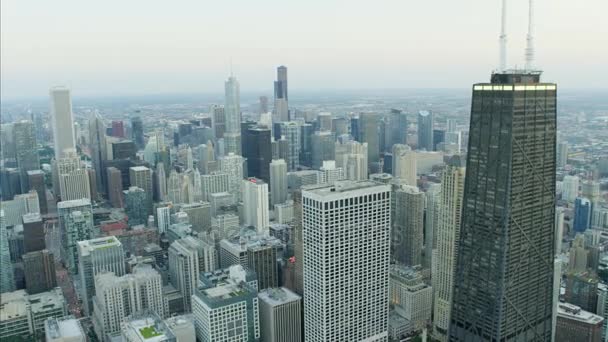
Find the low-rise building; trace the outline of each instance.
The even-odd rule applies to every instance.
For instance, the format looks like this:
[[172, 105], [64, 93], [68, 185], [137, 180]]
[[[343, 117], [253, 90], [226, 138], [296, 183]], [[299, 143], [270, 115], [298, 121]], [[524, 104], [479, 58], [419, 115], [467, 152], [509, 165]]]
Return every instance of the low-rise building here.
[[68, 316], [50, 318], [46, 320], [44, 328], [45, 332], [46, 342], [86, 342], [87, 338], [80, 321], [70, 315]]
[[33, 295], [29, 295], [23, 290], [19, 290], [12, 292], [2, 293], [1, 297], [0, 316], [0, 336], [2, 339], [12, 337], [10, 336], [25, 338], [34, 339], [44, 333], [44, 327], [45, 321], [49, 318], [66, 316], [67, 312], [66, 301], [60, 288], [55, 288], [50, 291], [40, 293]]
[[124, 342], [177, 342], [176, 337], [161, 318], [154, 311], [142, 311], [127, 317], [122, 324], [122, 337]]

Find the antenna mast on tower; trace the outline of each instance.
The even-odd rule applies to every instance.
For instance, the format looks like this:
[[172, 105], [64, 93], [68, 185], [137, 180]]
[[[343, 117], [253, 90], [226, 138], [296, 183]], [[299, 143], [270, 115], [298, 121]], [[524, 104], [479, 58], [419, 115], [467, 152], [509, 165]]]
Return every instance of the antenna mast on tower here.
[[502, 7], [501, 28], [500, 41], [499, 72], [503, 72], [506, 70], [507, 60], [507, 44], [506, 23], [507, 9], [506, 0], [502, 0]]
[[534, 42], [534, 0], [529, 0], [529, 20], [528, 24], [527, 45], [525, 51], [525, 69], [530, 71], [533, 67], [535, 55]]

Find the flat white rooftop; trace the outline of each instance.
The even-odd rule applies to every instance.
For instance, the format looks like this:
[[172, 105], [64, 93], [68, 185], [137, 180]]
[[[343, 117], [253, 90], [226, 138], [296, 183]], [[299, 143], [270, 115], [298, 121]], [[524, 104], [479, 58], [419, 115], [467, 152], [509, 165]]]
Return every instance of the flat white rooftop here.
[[603, 321], [603, 317], [594, 314], [581, 309], [580, 307], [567, 303], [558, 303], [558, 317], [561, 317], [589, 324], [596, 324]]
[[131, 169], [135, 171], [145, 171], [150, 170], [150, 169], [144, 166], [135, 166], [130, 168]]
[[97, 238], [89, 240], [78, 241], [79, 249], [81, 251], [81, 255], [89, 255], [91, 251], [96, 249], [117, 246], [122, 246], [121, 242], [114, 236], [110, 236], [106, 237]]
[[272, 306], [277, 306], [296, 301], [300, 301], [301, 297], [295, 293], [284, 287], [280, 288], [272, 288], [261, 291], [258, 295], [259, 299]]
[[332, 184], [316, 185], [307, 186], [303, 187], [302, 192], [303, 197], [307, 197], [322, 201], [334, 200], [342, 198], [345, 196], [352, 196], [363, 195], [387, 191], [390, 191], [390, 186], [380, 183], [368, 180], [358, 181], [352, 181], [349, 180], [345, 181], [338, 181]]

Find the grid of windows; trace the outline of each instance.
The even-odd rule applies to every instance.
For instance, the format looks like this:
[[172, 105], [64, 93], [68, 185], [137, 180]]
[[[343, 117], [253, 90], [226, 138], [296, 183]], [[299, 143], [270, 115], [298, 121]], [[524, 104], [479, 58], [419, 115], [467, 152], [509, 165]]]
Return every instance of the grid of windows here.
[[372, 182], [337, 182], [346, 184], [346, 189], [341, 190], [338, 185], [303, 191], [303, 231], [304, 263], [305, 321], [306, 338], [310, 341], [335, 341], [339, 340], [358, 341], [387, 341], [388, 321], [388, 302], [390, 203], [390, 187]]
[[551, 340], [552, 323], [555, 192], [556, 85], [552, 84], [540, 84], [540, 75], [494, 74], [494, 83], [474, 86], [472, 105], [468, 155], [463, 205], [461, 232], [458, 243], [458, 251], [449, 334], [453, 341], [504, 340], [532, 341]]

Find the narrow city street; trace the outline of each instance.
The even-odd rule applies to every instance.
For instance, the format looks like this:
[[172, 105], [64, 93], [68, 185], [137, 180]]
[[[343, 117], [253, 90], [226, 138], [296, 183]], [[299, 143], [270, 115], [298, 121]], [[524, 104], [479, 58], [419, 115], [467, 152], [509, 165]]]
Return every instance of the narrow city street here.
[[67, 304], [69, 313], [73, 315], [77, 318], [82, 317], [82, 310], [76, 290], [74, 286], [74, 282], [68, 272], [63, 266], [60, 262], [56, 262], [55, 266], [58, 286], [61, 288], [66, 299]]

